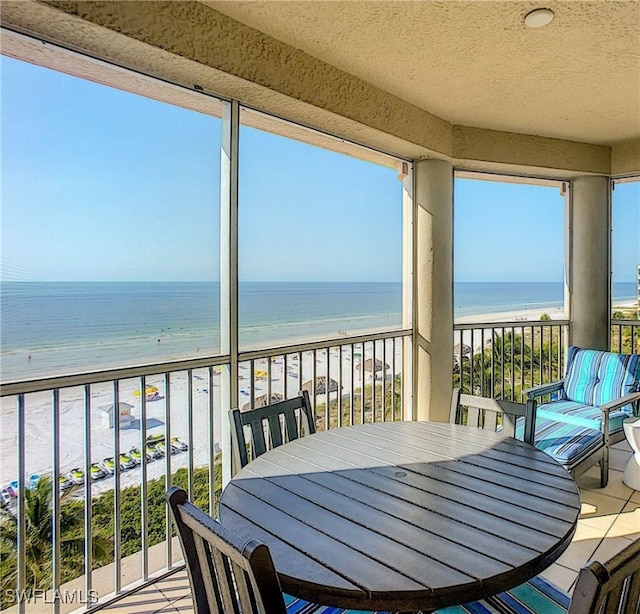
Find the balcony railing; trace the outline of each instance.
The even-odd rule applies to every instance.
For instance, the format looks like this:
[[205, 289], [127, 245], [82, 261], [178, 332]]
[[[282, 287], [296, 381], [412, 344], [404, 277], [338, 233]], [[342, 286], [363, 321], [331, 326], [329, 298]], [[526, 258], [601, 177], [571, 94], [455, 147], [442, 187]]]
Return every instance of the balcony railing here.
[[[158, 579], [180, 560], [164, 505], [164, 493], [173, 484], [183, 485], [201, 508], [216, 516], [226, 445], [222, 436], [227, 407], [223, 407], [223, 390], [232, 384], [230, 356], [213, 357], [6, 384], [2, 388], [2, 430], [15, 433], [15, 449], [3, 449], [2, 486], [6, 486], [1, 528], [3, 544], [13, 543], [13, 550], [1, 553], [2, 609], [21, 601], [20, 610], [41, 591], [47, 591], [54, 611], [77, 609], [79, 600], [65, 605], [63, 587], [73, 586], [89, 610]], [[295, 395], [303, 387], [309, 390], [316, 416], [316, 429], [321, 430], [356, 423], [402, 419], [409, 414], [406, 391], [410, 385], [410, 331], [403, 330], [244, 352], [237, 357], [237, 383], [241, 408]]]
[[640, 354], [640, 320], [613, 320], [611, 323], [611, 350], [616, 352], [625, 353], [636, 353]]
[[547, 383], [562, 378], [569, 321], [563, 320], [545, 321], [521, 321], [454, 325], [454, 386], [460, 387], [464, 393], [521, 401], [523, 390], [538, 384]]

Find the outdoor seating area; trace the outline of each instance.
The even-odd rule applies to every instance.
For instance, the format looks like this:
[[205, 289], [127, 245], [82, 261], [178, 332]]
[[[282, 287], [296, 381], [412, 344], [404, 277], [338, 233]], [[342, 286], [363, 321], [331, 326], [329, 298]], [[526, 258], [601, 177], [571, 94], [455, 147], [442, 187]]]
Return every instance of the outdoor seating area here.
[[[602, 562], [608, 560], [640, 538], [640, 492], [631, 490], [622, 481], [623, 470], [632, 453], [627, 443], [623, 441], [612, 445], [610, 457], [610, 478], [606, 488], [600, 488], [598, 468], [594, 466], [577, 478], [582, 504], [577, 530], [570, 545], [561, 557], [539, 576], [565, 593], [572, 593], [581, 568], [594, 560]], [[186, 569], [182, 568], [173, 574], [114, 603], [102, 611], [112, 614], [136, 613], [147, 614], [159, 612], [189, 614], [195, 611]]]
[[415, 0], [304, 2], [3, 0], [0, 14], [3, 129], [2, 373], [0, 379], [0, 609], [3, 613], [124, 614], [640, 614], [640, 189], [640, 2], [550, 1], [546, 3]]
[[535, 445], [544, 450], [564, 466], [576, 477], [597, 462], [600, 466], [602, 487], [607, 485], [609, 445], [624, 440], [623, 420], [638, 415], [637, 407], [640, 402], [640, 393], [637, 389], [640, 378], [640, 354], [623, 354], [569, 347], [565, 378], [560, 381], [534, 387], [525, 392], [531, 401], [552, 394], [551, 401], [537, 405]]

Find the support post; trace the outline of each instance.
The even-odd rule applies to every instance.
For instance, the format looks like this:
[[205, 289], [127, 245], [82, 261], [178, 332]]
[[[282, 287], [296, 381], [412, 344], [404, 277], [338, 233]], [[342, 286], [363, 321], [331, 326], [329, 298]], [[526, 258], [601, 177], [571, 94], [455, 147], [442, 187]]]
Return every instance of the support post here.
[[415, 221], [414, 304], [414, 415], [418, 420], [448, 421], [453, 379], [453, 169], [450, 163], [440, 160], [425, 160], [414, 163], [415, 186], [414, 193]]

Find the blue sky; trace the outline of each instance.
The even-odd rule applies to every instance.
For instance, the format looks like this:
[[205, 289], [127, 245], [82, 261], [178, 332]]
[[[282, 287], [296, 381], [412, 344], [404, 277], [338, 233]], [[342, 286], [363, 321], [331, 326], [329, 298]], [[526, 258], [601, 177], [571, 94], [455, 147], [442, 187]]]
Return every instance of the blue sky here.
[[[13, 60], [2, 56], [2, 198], [1, 227], [3, 280], [48, 281], [196, 281], [218, 279], [219, 243], [220, 120]], [[239, 271], [241, 281], [401, 281], [401, 185], [394, 170], [244, 127], [240, 134]], [[563, 201], [557, 189], [458, 179], [455, 190], [455, 277], [457, 281], [562, 281], [563, 272]], [[619, 281], [633, 281], [640, 254], [640, 184], [618, 186], [614, 194], [614, 273]]]

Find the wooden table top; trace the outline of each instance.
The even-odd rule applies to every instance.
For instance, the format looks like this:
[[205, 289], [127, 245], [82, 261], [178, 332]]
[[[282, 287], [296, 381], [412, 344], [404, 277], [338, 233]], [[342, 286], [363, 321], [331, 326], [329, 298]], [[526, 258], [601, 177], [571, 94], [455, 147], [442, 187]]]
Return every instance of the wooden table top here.
[[478, 599], [518, 585], [544, 570], [560, 556], [572, 540], [580, 510], [580, 496], [575, 482], [563, 468], [544, 453], [524, 443], [487, 431], [444, 423], [392, 422], [353, 426], [316, 433], [270, 451], [244, 467], [225, 488], [220, 503], [220, 521], [242, 537], [260, 539], [268, 545], [284, 592], [318, 603], [348, 608], [413, 611], [428, 610]]

